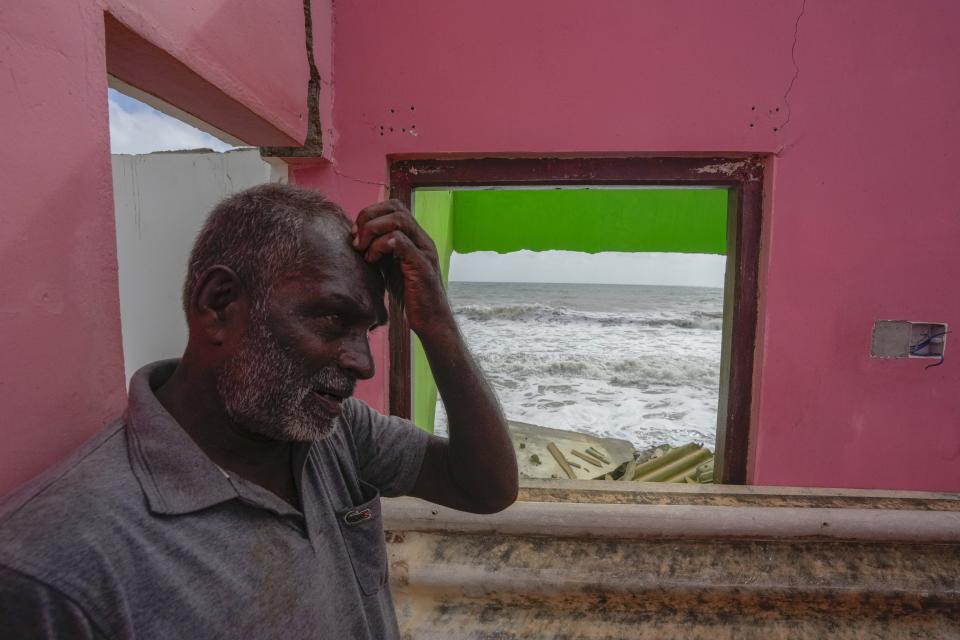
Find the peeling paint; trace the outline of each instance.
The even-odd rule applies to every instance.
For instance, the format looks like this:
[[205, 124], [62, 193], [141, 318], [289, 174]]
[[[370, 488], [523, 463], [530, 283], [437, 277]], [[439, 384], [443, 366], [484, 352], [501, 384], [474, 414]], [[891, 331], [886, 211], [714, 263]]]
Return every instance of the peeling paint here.
[[741, 161], [737, 162], [731, 162], [709, 165], [695, 169], [695, 172], [701, 174], [718, 174], [728, 176], [732, 176], [736, 174], [742, 169], [746, 167], [748, 163], [747, 161]]
[[694, 169], [695, 173], [700, 174], [715, 175], [729, 177], [736, 177], [750, 181], [756, 181], [760, 180], [761, 172], [757, 170], [762, 168], [763, 159], [759, 157], [751, 157], [738, 161], [733, 161], [707, 165]]
[[419, 175], [421, 174], [426, 175], [435, 173], [439, 173], [443, 171], [443, 169], [439, 167], [435, 168], [422, 168], [412, 167], [409, 172], [413, 175]]

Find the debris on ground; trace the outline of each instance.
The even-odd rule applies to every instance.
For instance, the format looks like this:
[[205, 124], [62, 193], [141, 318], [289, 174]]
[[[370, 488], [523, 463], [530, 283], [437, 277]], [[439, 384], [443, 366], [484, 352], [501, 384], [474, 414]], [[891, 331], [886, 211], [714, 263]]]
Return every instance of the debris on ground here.
[[713, 483], [714, 455], [701, 443], [691, 443], [676, 447], [662, 445], [637, 452], [629, 441], [615, 438], [604, 438], [582, 433], [519, 422], [509, 421], [509, 427], [517, 457], [521, 477], [535, 479], [563, 478], [576, 479], [599, 479], [641, 482], [680, 482], [702, 484]]

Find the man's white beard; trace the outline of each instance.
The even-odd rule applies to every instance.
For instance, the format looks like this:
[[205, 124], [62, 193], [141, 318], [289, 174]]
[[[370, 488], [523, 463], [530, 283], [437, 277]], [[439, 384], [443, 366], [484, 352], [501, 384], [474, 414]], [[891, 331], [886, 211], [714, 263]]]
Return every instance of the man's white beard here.
[[242, 338], [238, 352], [227, 360], [217, 379], [217, 390], [227, 413], [234, 422], [249, 431], [275, 440], [309, 442], [325, 438], [332, 433], [336, 425], [336, 417], [324, 409], [315, 393], [316, 390], [336, 391], [339, 395], [352, 396], [356, 380], [333, 363], [312, 374], [305, 371], [301, 360], [287, 348], [279, 344], [263, 322], [254, 320]]

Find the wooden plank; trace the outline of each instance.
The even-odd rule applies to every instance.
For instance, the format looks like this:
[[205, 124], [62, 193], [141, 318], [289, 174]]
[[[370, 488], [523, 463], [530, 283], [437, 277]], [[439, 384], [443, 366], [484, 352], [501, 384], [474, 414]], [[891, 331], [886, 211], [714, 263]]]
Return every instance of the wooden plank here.
[[587, 462], [597, 467], [602, 467], [603, 463], [600, 461], [577, 450], [572, 450], [571, 454], [578, 457]]
[[552, 441], [547, 446], [548, 450], [560, 466], [570, 479], [576, 479], [576, 475], [564, 455]]

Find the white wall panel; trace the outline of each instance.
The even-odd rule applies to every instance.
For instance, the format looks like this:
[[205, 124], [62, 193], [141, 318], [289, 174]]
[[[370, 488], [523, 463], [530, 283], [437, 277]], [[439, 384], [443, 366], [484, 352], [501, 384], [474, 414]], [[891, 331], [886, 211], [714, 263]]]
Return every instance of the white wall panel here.
[[180, 356], [186, 344], [187, 330], [180, 299], [189, 253], [194, 239], [211, 209], [225, 196], [268, 181], [287, 181], [286, 164], [269, 164], [262, 160], [257, 149], [240, 149], [224, 153], [202, 152], [179, 152], [113, 156], [113, 182], [116, 220], [121, 317], [125, 372], [128, 380], [137, 369], [154, 360]]

